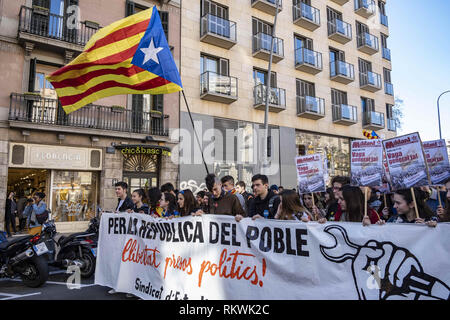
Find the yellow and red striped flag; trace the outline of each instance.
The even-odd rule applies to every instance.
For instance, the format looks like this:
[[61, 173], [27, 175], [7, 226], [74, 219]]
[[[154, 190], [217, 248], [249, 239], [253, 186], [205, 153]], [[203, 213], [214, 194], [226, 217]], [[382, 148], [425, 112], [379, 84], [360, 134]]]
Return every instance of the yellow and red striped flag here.
[[372, 130], [373, 131], [363, 130], [363, 134], [366, 138], [371, 139], [380, 139], [380, 138], [376, 132]]
[[89, 41], [81, 54], [68, 64], [47, 77], [55, 89], [63, 108], [67, 114], [99, 99], [110, 96], [124, 94], [164, 94], [181, 91], [182, 87], [180, 76], [167, 42], [156, 6], [149, 9], [117, 21], [99, 30]]

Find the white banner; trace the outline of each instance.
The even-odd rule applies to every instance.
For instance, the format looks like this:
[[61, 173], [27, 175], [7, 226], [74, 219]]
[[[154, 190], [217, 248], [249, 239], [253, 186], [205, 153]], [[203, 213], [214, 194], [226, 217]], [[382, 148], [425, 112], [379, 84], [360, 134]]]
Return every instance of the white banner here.
[[168, 220], [135, 213], [103, 213], [101, 223], [95, 279], [96, 284], [113, 288], [117, 291], [131, 293], [141, 298], [158, 300], [189, 299], [277, 300], [322, 299], [450, 299], [450, 224], [442, 223], [435, 228], [414, 224], [394, 224], [363, 226], [359, 223], [319, 223], [245, 218], [237, 223], [232, 216], [206, 215], [199, 217], [185, 217]]
[[450, 168], [447, 150], [446, 143], [444, 139], [440, 140], [429, 141], [423, 142], [423, 146], [429, 170], [431, 182], [434, 185], [443, 184], [446, 180], [450, 178]]
[[299, 194], [303, 194], [317, 192], [326, 192], [326, 176], [324, 166], [324, 162], [321, 154], [310, 154], [312, 155], [300, 156], [296, 157], [295, 160], [297, 172], [298, 184], [298, 190]]
[[414, 133], [382, 141], [386, 155], [389, 170], [390, 182], [393, 190], [404, 189], [412, 187], [425, 186], [430, 185], [428, 170], [420, 137], [418, 133]]
[[373, 139], [371, 140], [356, 140], [351, 142], [351, 185], [358, 186], [375, 187], [382, 186], [383, 170], [383, 151], [382, 140], [378, 139]]

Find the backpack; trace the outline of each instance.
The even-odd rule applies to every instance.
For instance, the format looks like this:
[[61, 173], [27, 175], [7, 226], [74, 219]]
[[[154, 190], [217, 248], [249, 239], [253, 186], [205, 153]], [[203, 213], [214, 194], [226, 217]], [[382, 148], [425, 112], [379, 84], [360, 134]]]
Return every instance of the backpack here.
[[273, 208], [275, 200], [279, 199], [279, 195], [274, 195], [273, 197], [269, 199], [269, 205], [268, 203], [269, 211], [273, 217], [274, 216], [275, 216], [278, 209], [278, 206], [277, 208]]
[[46, 210], [41, 214], [36, 214], [36, 219], [38, 223], [42, 225], [45, 221], [46, 222], [49, 216], [49, 214], [48, 210]]

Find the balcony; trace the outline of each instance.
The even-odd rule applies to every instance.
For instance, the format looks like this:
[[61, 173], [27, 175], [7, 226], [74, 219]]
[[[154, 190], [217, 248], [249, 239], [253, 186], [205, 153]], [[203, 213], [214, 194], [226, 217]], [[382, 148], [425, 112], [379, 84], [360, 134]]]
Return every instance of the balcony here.
[[325, 103], [324, 99], [315, 97], [307, 96], [297, 96], [297, 116], [310, 119], [315, 120], [325, 117]]
[[[284, 89], [276, 88], [270, 88], [268, 98], [269, 96], [269, 104], [268, 104], [270, 112], [278, 112], [282, 111], [286, 109], [286, 94]], [[254, 108], [260, 110], [265, 110], [266, 92], [266, 86], [262, 84], [254, 86]]]
[[328, 24], [328, 38], [333, 40], [342, 44], [346, 44], [348, 42], [352, 40], [352, 31], [351, 24], [350, 24], [338, 19], [334, 19], [333, 21], [329, 21]]
[[357, 37], [357, 42], [358, 50], [367, 54], [372, 55], [378, 52], [379, 50], [379, 42], [377, 37], [366, 32], [365, 33], [359, 34]]
[[330, 76], [331, 80], [339, 82], [345, 84], [347, 84], [354, 81], [355, 80], [354, 67], [353, 65], [345, 62], [343, 61], [337, 60], [330, 63]]
[[387, 59], [385, 60], [391, 61], [391, 53], [390, 49], [383, 47], [382, 50], [382, 58]]
[[369, 18], [370, 17], [376, 13], [376, 6], [375, 1], [371, 0], [355, 0], [355, 13], [365, 18]]
[[367, 91], [372, 92], [376, 92], [382, 89], [381, 75], [373, 72], [368, 71], [365, 73], [360, 72], [360, 88]]
[[236, 35], [237, 33], [236, 23], [210, 14], [205, 14], [201, 19], [201, 34], [200, 41], [221, 47], [227, 49], [229, 49], [235, 45], [237, 41]]
[[332, 108], [332, 115], [333, 123], [345, 125], [349, 126], [357, 123], [358, 119], [357, 114], [357, 107], [355, 106], [351, 106], [343, 104], [339, 104], [341, 105], [333, 105]]
[[[269, 61], [270, 57], [270, 51], [271, 46], [272, 36], [264, 33], [260, 33], [253, 35], [253, 57]], [[284, 59], [284, 47], [283, 40], [274, 36], [273, 47], [273, 52], [272, 63], [276, 63]]]
[[342, 5], [346, 4], [349, 0], [331, 0], [331, 1], [336, 3], [340, 5]]
[[322, 54], [318, 52], [304, 48], [305, 47], [301, 47], [295, 50], [295, 67], [297, 70], [312, 74], [317, 74], [323, 70], [322, 61]]
[[22, 42], [30, 42], [42, 45], [45, 48], [58, 48], [82, 52], [85, 45], [93, 35], [100, 28], [99, 25], [93, 22], [86, 21], [79, 23], [78, 28], [70, 29], [66, 27], [64, 16], [53, 14], [44, 8], [38, 7], [31, 8], [25, 6], [21, 6], [19, 17], [18, 39]]
[[[124, 109], [125, 108], [95, 105], [88, 105], [67, 115], [62, 108], [58, 100], [54, 99], [44, 98], [37, 94], [25, 94], [11, 93], [9, 115], [10, 126], [24, 126], [19, 123], [26, 123], [26, 127], [31, 129], [34, 125], [47, 126], [53, 130], [63, 131], [64, 127], [69, 128], [69, 132], [76, 128], [103, 130], [121, 132], [120, 137], [125, 132], [136, 134], [164, 136], [168, 136], [168, 124], [169, 116], [157, 111], [147, 112]], [[87, 134], [87, 130], [82, 130]]]
[[[276, 11], [276, 0], [251, 0], [251, 6], [266, 13], [271, 15], [275, 15]], [[282, 11], [282, 0], [278, 0], [278, 11]]]
[[380, 23], [385, 26], [388, 27], [388, 17], [385, 15], [380, 13]]
[[392, 119], [388, 118], [387, 121], [387, 127], [389, 131], [391, 131], [396, 132], [397, 130], [397, 125], [396, 125], [397, 123], [395, 119]]
[[207, 71], [202, 74], [200, 79], [201, 99], [211, 101], [227, 104], [230, 104], [234, 102], [238, 99], [238, 82], [237, 78], [228, 76], [220, 75], [216, 73]]
[[385, 82], [384, 85], [385, 89], [385, 93], [392, 96], [394, 95], [393, 84], [388, 82]]
[[320, 27], [320, 11], [316, 8], [310, 6], [302, 2], [301, 2], [296, 5], [293, 5], [293, 19], [295, 24], [308, 30], [313, 31]]
[[377, 112], [373, 111], [369, 112], [364, 112], [363, 115], [363, 127], [364, 129], [373, 130], [385, 129], [385, 124], [384, 113]]

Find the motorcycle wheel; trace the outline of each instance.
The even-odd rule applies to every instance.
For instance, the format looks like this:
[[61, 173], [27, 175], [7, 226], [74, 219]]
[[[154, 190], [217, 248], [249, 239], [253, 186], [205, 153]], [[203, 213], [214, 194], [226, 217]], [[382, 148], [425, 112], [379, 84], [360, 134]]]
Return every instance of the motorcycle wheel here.
[[90, 278], [94, 273], [95, 272], [96, 260], [92, 253], [91, 252], [87, 250], [83, 250], [81, 259], [84, 261], [85, 265], [84, 267], [80, 269], [80, 274], [82, 278]]
[[46, 282], [48, 278], [49, 272], [47, 261], [42, 257], [34, 255], [32, 258], [25, 261], [21, 264], [21, 269], [20, 276], [23, 282], [26, 286], [34, 288], [42, 286]]

